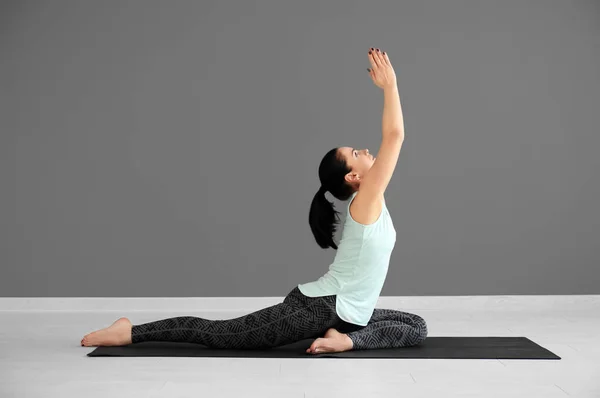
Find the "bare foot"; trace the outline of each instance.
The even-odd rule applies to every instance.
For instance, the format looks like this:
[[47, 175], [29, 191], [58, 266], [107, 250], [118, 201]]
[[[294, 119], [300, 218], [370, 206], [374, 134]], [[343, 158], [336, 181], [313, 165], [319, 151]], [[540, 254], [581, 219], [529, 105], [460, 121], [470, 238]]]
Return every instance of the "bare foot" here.
[[323, 338], [317, 338], [306, 351], [308, 353], [314, 354], [338, 352], [350, 351], [353, 347], [352, 340], [345, 334], [339, 332], [333, 328], [329, 328]]
[[118, 346], [127, 345], [132, 343], [131, 336], [132, 324], [129, 319], [123, 317], [114, 322], [111, 326], [85, 335], [81, 341], [81, 346]]

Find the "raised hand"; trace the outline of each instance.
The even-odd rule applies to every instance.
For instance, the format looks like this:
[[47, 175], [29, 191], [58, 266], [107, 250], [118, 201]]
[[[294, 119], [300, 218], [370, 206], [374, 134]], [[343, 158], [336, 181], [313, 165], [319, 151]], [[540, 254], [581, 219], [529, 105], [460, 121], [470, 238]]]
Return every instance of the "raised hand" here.
[[386, 52], [382, 52], [382, 50], [377, 48], [370, 48], [368, 57], [372, 67], [368, 71], [375, 85], [383, 89], [387, 86], [391, 86], [396, 85], [396, 75]]

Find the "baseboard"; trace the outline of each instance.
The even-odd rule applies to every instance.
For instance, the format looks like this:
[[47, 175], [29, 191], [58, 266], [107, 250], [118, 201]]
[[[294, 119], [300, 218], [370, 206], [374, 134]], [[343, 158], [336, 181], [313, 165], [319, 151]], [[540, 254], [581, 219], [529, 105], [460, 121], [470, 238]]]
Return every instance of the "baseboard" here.
[[[246, 313], [277, 304], [283, 301], [284, 297], [121, 297], [0, 297], [0, 311], [105, 311], [118, 312], [133, 311], [222, 312], [232, 311]], [[406, 311], [433, 310], [450, 310], [455, 309], [476, 311], [481, 310], [521, 311], [526, 310], [553, 311], [600, 311], [600, 295], [508, 295], [504, 296], [381, 296], [378, 301], [377, 308], [401, 309]]]

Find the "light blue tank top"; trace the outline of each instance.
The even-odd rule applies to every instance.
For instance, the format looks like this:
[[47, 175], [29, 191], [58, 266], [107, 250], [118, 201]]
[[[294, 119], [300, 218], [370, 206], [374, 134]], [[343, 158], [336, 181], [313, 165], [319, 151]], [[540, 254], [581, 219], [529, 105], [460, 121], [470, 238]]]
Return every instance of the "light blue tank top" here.
[[352, 194], [348, 203], [346, 219], [344, 223], [342, 235], [333, 263], [329, 267], [329, 271], [317, 280], [313, 282], [298, 285], [299, 290], [306, 296], [313, 297], [336, 295], [336, 308], [338, 316], [345, 321], [357, 325], [366, 326], [372, 315], [387, 275], [390, 259], [396, 240], [396, 232], [384, 200], [381, 213], [376, 223], [365, 225], [357, 222], [350, 216], [350, 206], [358, 191]]

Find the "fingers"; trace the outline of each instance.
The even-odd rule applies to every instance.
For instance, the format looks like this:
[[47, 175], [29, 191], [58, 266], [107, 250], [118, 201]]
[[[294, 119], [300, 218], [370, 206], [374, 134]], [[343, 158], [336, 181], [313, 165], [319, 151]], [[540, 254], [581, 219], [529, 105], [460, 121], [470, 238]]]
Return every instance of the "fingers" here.
[[373, 53], [375, 52], [374, 49], [370, 49], [372, 50], [369, 50], [369, 55], [368, 57], [371, 64], [372, 68], [376, 68], [379, 67], [378, 60], [376, 62], [376, 55]]
[[381, 87], [381, 85], [377, 80], [386, 75], [393, 74], [393, 70], [389, 58], [387, 54], [383, 54], [383, 50], [375, 48], [370, 48], [369, 53], [369, 60], [372, 67], [368, 70], [370, 76], [375, 84]]
[[373, 69], [368, 69], [369, 74], [372, 80], [375, 82], [375, 78], [374, 74]]
[[391, 66], [391, 60], [390, 62], [387, 52], [386, 54], [382, 54], [382, 58], [387, 65], [390, 66]]
[[385, 61], [383, 57], [382, 50], [377, 48], [373, 53], [375, 55], [375, 59], [378, 65], [381, 66], [385, 65]]
[[384, 56], [382, 49], [371, 48], [369, 51], [369, 58], [370, 62], [373, 67], [374, 68], [381, 67], [387, 65], [391, 65], [391, 63], [386, 53]]

